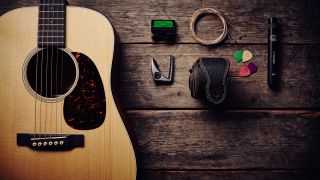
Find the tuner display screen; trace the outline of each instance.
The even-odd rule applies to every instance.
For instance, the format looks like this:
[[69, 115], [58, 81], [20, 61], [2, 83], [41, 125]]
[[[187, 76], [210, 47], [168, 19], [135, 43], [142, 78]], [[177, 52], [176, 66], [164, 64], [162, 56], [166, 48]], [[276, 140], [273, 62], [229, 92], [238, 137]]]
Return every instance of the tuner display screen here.
[[153, 20], [152, 23], [152, 27], [155, 28], [174, 28], [174, 21], [172, 20]]

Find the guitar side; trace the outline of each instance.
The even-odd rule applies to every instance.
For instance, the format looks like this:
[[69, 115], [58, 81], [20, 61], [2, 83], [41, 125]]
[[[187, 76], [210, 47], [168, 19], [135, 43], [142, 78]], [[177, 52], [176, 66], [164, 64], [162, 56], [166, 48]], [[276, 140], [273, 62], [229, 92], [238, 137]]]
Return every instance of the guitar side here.
[[[91, 130], [76, 130], [67, 125], [64, 119], [58, 121], [59, 115], [63, 114], [63, 101], [57, 104], [49, 103], [43, 103], [37, 104], [43, 109], [48, 108], [47, 114], [41, 115], [35, 115], [35, 99], [25, 88], [22, 76], [23, 65], [28, 55], [37, 45], [38, 7], [21, 8], [8, 12], [0, 17], [0, 80], [3, 84], [0, 91], [0, 179], [121, 179], [128, 180], [136, 178], [137, 170], [135, 153], [129, 136], [114, 100], [111, 88], [111, 71], [114, 48], [114, 33], [111, 25], [105, 17], [95, 11], [84, 8], [68, 6], [66, 24], [66, 47], [73, 52], [80, 52], [91, 58], [99, 73], [103, 84], [106, 98], [106, 116], [103, 124], [98, 128]], [[46, 123], [41, 123], [41, 129], [55, 131], [54, 127], [61, 127], [63, 133], [72, 134], [83, 134], [85, 138], [85, 144], [83, 148], [76, 148], [70, 151], [57, 152], [53, 151], [36, 151], [26, 147], [16, 146], [16, 134], [26, 132], [33, 134], [35, 118], [47, 119]]]

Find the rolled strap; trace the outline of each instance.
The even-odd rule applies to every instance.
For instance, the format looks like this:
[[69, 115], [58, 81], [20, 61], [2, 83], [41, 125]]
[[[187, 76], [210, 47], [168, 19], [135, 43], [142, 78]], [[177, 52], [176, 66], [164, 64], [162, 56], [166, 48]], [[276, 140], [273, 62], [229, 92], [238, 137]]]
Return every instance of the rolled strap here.
[[206, 98], [210, 102], [214, 104], [220, 104], [226, 98], [228, 81], [227, 77], [230, 65], [228, 60], [221, 58], [199, 58], [193, 65], [190, 71], [189, 82], [189, 88], [191, 92], [191, 96], [196, 99], [202, 98]]

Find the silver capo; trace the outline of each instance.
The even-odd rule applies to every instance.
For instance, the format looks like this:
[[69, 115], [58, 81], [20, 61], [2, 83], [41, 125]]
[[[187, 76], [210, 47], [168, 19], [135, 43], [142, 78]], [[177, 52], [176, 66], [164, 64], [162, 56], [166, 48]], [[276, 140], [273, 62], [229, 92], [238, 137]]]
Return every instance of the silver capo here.
[[171, 83], [173, 80], [173, 76], [172, 78], [173, 74], [174, 58], [171, 54], [169, 57], [170, 62], [170, 66], [169, 73], [168, 77], [166, 77], [159, 71], [157, 61], [153, 58], [151, 61], [151, 67], [153, 78], [156, 83]]

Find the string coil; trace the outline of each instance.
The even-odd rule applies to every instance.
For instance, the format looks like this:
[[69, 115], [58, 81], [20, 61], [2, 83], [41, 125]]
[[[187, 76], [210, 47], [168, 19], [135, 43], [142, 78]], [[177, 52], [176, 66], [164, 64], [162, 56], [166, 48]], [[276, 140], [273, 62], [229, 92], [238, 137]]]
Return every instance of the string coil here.
[[[190, 25], [190, 29], [192, 34], [195, 39], [195, 40], [204, 45], [214, 45], [219, 43], [225, 39], [228, 33], [228, 29], [226, 20], [225, 19], [220, 12], [212, 8], [203, 8], [196, 11], [191, 18]], [[221, 35], [215, 39], [213, 40], [206, 40], [202, 39], [196, 34], [195, 30], [195, 26], [198, 18], [203, 15], [217, 15], [222, 22], [223, 26], [223, 31]]]

